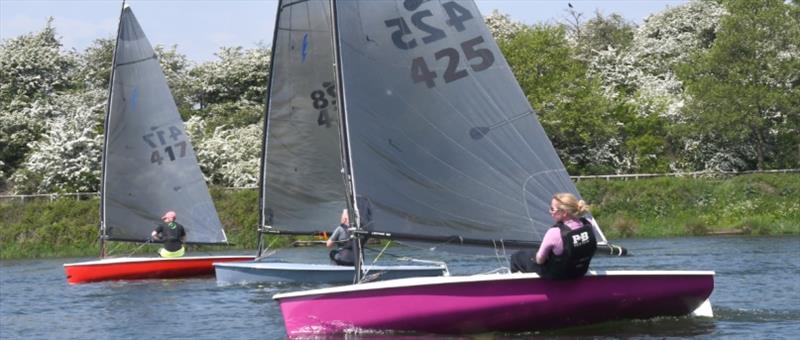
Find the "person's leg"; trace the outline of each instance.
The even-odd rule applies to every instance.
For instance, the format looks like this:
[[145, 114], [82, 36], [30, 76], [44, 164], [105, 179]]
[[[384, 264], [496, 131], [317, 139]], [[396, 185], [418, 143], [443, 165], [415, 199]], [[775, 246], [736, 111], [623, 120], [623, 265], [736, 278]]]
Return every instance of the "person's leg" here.
[[528, 273], [532, 272], [536, 273], [540, 273], [540, 267], [535, 261], [536, 251], [526, 250], [522, 250], [513, 254], [511, 258], [510, 264], [511, 268], [511, 272], [521, 272]]
[[354, 265], [354, 261], [353, 252], [347, 249], [341, 249], [334, 257], [334, 261], [335, 261], [337, 265], [348, 266], [352, 266]]

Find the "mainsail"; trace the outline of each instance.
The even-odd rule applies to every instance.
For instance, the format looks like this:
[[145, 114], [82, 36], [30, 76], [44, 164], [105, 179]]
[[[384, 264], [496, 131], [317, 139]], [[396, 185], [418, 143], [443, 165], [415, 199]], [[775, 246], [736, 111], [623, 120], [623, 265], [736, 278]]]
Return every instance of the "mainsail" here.
[[223, 243], [227, 241], [191, 144], [156, 55], [130, 8], [126, 6], [122, 11], [114, 60], [109, 109], [106, 118], [106, 133], [103, 166], [103, 178], [101, 212], [104, 235], [108, 240], [146, 241], [162, 215], [169, 210], [177, 212], [179, 222], [187, 228], [187, 243]]
[[341, 170], [338, 102], [334, 77], [330, 6], [326, 1], [282, 1], [279, 5], [273, 49], [273, 60], [265, 126], [261, 190], [262, 214], [262, 226], [267, 226], [274, 232], [312, 234], [331, 230], [346, 204], [346, 197]]
[[[487, 27], [474, 3], [470, 1], [334, 1], [334, 9], [343, 114], [346, 120], [355, 201], [359, 201], [358, 219], [363, 227], [374, 235], [389, 235], [393, 238], [475, 244], [520, 246], [538, 244], [553, 221], [547, 212], [552, 195], [558, 192], [578, 193]], [[598, 241], [606, 242], [598, 229]]]

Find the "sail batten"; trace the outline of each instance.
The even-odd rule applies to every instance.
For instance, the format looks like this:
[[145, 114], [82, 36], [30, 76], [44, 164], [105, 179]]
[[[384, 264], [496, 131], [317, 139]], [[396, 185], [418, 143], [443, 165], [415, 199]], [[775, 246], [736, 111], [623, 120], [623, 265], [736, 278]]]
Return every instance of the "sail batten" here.
[[210, 196], [194, 151], [156, 55], [129, 6], [124, 6], [121, 15], [113, 61], [108, 108], [105, 125], [105, 139], [103, 161], [103, 184], [101, 201], [103, 240], [143, 242], [149, 240], [150, 234], [166, 211], [176, 211], [179, 221], [187, 230], [186, 244], [215, 244], [228, 243]]

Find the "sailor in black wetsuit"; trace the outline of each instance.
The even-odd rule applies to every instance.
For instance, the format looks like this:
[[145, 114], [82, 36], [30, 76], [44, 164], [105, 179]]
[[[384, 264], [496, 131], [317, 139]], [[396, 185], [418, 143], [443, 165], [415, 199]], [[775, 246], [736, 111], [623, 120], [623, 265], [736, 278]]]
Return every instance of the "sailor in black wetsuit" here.
[[164, 242], [164, 247], [159, 250], [159, 254], [163, 257], [171, 258], [176, 257], [182, 257], [185, 253], [185, 248], [182, 246], [186, 236], [185, 228], [180, 224], [176, 222], [176, 213], [173, 211], [169, 211], [161, 218], [164, 223], [160, 223], [151, 234], [152, 238], [155, 240], [159, 240]]

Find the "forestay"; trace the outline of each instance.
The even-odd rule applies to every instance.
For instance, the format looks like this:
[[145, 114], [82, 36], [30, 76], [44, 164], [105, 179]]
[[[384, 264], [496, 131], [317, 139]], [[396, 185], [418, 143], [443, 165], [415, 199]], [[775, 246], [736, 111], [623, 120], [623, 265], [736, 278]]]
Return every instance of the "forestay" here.
[[311, 234], [331, 230], [346, 204], [340, 157], [340, 128], [336, 88], [334, 80], [330, 4], [322, 1], [282, 1], [279, 5], [277, 29], [273, 46], [273, 59], [265, 134], [265, 147], [262, 168], [262, 224], [270, 227], [274, 231]]
[[101, 212], [107, 238], [111, 240], [140, 241], [148, 240], [152, 231], [166, 210], [177, 211], [178, 221], [187, 227], [187, 243], [222, 243], [227, 241], [191, 144], [187, 136], [180, 116], [161, 69], [159, 61], [130, 8], [125, 7], [121, 15], [112, 81], [109, 109], [106, 119], [106, 134]]
[[[424, 238], [449, 240], [472, 239], [500, 246], [502, 242], [538, 243], [553, 222], [547, 211], [552, 195], [558, 192], [578, 193], [476, 7], [472, 1], [410, 1], [335, 1], [335, 8], [344, 112], [346, 118], [355, 194], [360, 203], [360, 223], [369, 231]], [[597, 240], [606, 241], [600, 232]]]

